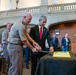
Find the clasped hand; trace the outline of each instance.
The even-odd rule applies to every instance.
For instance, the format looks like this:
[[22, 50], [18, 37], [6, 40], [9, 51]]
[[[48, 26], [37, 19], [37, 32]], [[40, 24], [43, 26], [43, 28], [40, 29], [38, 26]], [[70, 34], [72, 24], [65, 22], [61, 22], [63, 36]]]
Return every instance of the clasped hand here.
[[40, 52], [42, 49], [39, 45], [39, 44], [35, 42], [33, 44], [34, 48], [36, 48], [36, 51], [35, 49], [32, 51], [36, 52]]

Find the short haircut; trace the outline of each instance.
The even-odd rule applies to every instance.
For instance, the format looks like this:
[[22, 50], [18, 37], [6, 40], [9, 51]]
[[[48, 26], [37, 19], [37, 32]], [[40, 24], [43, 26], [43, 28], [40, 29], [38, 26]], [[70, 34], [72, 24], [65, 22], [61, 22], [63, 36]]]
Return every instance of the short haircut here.
[[23, 11], [25, 12], [21, 15], [23, 16], [27, 16], [31, 14], [31, 13], [27, 11]]
[[41, 17], [40, 15], [39, 21], [44, 20], [42, 19], [46, 19], [47, 21], [47, 17], [43, 15]]
[[13, 24], [12, 23], [7, 23], [6, 27], [10, 26], [8, 25], [11, 24], [12, 27]]
[[7, 23], [7, 25], [10, 24], [12, 25], [12, 23]]

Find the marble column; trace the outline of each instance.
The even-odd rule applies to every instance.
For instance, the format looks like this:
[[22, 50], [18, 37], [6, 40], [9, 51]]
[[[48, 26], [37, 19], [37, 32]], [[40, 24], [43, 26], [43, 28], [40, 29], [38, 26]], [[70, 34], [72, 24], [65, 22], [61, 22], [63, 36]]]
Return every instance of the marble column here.
[[0, 1], [0, 12], [1, 10], [1, 0]]
[[40, 12], [43, 13], [47, 13], [48, 11], [47, 10], [48, 0], [41, 0], [41, 6], [40, 4], [41, 8], [40, 6]]
[[19, 0], [16, 0], [16, 9], [18, 9], [18, 6]]
[[1, 11], [8, 10], [9, 10], [10, 0], [1, 0]]
[[12, 8], [12, 0], [9, 0], [9, 10], [13, 9]]

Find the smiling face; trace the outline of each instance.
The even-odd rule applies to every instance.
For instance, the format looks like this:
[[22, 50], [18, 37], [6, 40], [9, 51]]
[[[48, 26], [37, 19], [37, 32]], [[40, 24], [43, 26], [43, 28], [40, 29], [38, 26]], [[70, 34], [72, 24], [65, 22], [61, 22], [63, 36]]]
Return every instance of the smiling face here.
[[47, 18], [45, 16], [41, 16], [39, 20], [39, 25], [43, 27], [44, 27], [47, 21]]
[[39, 25], [43, 27], [44, 27], [47, 21], [46, 19], [43, 19], [39, 21]]
[[12, 24], [10, 23], [7, 24], [7, 29], [9, 29], [10, 30], [12, 26]]
[[66, 39], [68, 36], [68, 34], [65, 34]]
[[24, 20], [23, 20], [26, 25], [27, 25], [31, 22], [32, 18], [32, 15], [30, 14], [26, 16], [24, 16]]

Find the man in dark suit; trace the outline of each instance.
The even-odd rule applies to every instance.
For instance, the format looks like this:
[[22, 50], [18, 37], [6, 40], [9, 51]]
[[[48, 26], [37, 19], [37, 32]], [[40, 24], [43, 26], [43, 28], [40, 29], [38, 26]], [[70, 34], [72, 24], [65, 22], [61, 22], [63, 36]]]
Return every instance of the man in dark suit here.
[[45, 53], [41, 52], [46, 50], [45, 43], [46, 38], [48, 40], [49, 48], [50, 51], [53, 52], [53, 48], [52, 39], [50, 37], [49, 30], [48, 32], [47, 28], [44, 27], [47, 21], [47, 20], [46, 16], [41, 16], [39, 19], [39, 24], [32, 28], [31, 27], [30, 35], [32, 38], [33, 39], [41, 46], [42, 50], [43, 51], [39, 50], [38, 49], [37, 53], [35, 53], [31, 52], [31, 63], [32, 61], [31, 66], [31, 75], [35, 75], [36, 68], [37, 64], [38, 61], [36, 60], [38, 60], [43, 56], [47, 53]]
[[53, 39], [52, 37], [53, 43], [54, 51], [56, 51], [58, 47], [59, 42], [58, 39], [54, 33], [53, 35]]
[[65, 34], [65, 37], [63, 37], [61, 42], [62, 46], [62, 51], [69, 51], [69, 50], [70, 38], [69, 39], [68, 34]]

